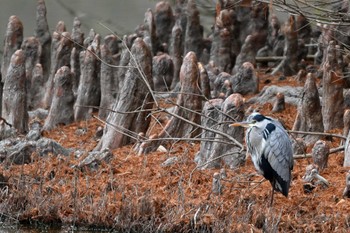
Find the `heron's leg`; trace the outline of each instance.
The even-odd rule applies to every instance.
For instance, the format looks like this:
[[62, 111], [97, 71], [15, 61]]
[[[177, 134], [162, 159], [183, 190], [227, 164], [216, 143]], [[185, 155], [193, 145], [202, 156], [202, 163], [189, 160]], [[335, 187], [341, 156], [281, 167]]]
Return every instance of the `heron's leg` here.
[[270, 207], [272, 207], [274, 195], [274, 190], [275, 182], [274, 178], [271, 183], [272, 189], [271, 198], [270, 203]]
[[270, 207], [272, 207], [273, 203], [274, 193], [274, 186], [272, 186], [272, 191], [270, 203]]

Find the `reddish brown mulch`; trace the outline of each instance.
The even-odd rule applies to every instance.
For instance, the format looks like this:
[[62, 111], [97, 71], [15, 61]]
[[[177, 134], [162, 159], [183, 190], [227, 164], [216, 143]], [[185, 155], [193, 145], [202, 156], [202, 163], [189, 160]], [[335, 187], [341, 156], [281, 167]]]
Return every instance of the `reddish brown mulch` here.
[[[109, 163], [101, 163], [98, 170], [72, 168], [81, 160], [73, 156], [65, 157], [48, 156], [43, 158], [35, 157], [31, 164], [22, 165], [0, 166], [0, 173], [8, 178], [9, 190], [1, 192], [1, 212], [11, 214], [21, 221], [37, 221], [48, 223], [76, 224], [82, 226], [100, 226], [122, 230], [131, 229], [136, 230], [141, 229], [145, 232], [160, 230], [172, 232], [177, 231], [220, 232], [224, 230], [228, 232], [259, 232], [264, 230], [270, 232], [276, 229], [282, 232], [294, 232], [298, 230], [305, 232], [319, 231], [328, 232], [343, 232], [350, 228], [350, 201], [342, 198], [347, 169], [342, 167], [343, 152], [330, 155], [328, 166], [321, 174], [331, 183], [329, 188], [316, 187], [312, 193], [304, 194], [302, 178], [307, 165], [311, 163], [312, 159], [303, 159], [295, 160], [292, 183], [289, 198], [276, 193], [273, 208], [268, 207], [271, 191], [270, 184], [257, 175], [249, 157], [244, 166], [234, 170], [226, 169], [227, 177], [222, 182], [224, 188], [222, 195], [217, 196], [211, 193], [212, 177], [217, 170], [196, 170], [196, 164], [192, 161], [199, 148], [199, 143], [178, 142], [173, 144], [168, 152], [157, 152], [144, 156], [137, 156], [130, 145], [113, 151], [114, 157]], [[95, 119], [60, 127], [44, 134], [65, 146], [88, 150], [92, 150], [97, 143], [94, 133], [102, 124]], [[277, 118], [283, 119], [288, 129], [292, 127], [296, 112], [295, 107], [288, 105], [284, 112], [271, 115]], [[171, 156], [178, 156], [178, 162], [168, 167], [161, 167], [161, 163]], [[262, 109], [263, 113], [270, 115], [271, 105], [267, 104]], [[283, 84], [297, 85], [292, 78], [288, 78]], [[339, 146], [339, 139], [329, 143], [334, 147]], [[86, 129], [85, 134], [77, 133], [77, 129]], [[265, 76], [261, 76], [262, 88]], [[332, 133], [341, 133], [340, 128]], [[273, 78], [272, 83], [277, 81]]]

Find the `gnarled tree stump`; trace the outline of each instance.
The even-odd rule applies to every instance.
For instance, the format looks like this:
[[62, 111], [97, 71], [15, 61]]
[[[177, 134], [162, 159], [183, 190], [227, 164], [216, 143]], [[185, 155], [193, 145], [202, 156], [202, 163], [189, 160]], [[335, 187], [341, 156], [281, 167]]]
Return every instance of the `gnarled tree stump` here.
[[117, 68], [116, 74], [118, 81], [117, 80], [118, 86], [116, 92], [116, 100], [117, 102], [120, 95], [121, 89], [123, 88], [126, 74], [128, 69], [127, 67], [130, 61], [130, 54], [129, 47], [125, 47], [127, 46], [127, 38], [124, 37], [123, 42], [124, 42], [124, 46], [122, 49], [120, 57], [119, 68]]
[[339, 53], [335, 46], [335, 41], [331, 41], [329, 45], [325, 54], [324, 62], [322, 67], [323, 73], [323, 93], [322, 110], [324, 129], [327, 131], [332, 129], [337, 128], [343, 127], [344, 101], [343, 91], [344, 83], [339, 65], [337, 53]]
[[[198, 85], [199, 72], [197, 58], [194, 52], [189, 52], [185, 57], [181, 67], [180, 76], [181, 88], [180, 93], [177, 98], [176, 104], [169, 120], [161, 132], [157, 135], [152, 135], [152, 139], [159, 139], [155, 141], [148, 141], [144, 142], [136, 148], [138, 154], [147, 153], [154, 151], [163, 143], [168, 140], [165, 138], [191, 138], [197, 136], [199, 133], [198, 125], [200, 124], [200, 114], [202, 107], [202, 102], [200, 89]], [[189, 123], [193, 121], [193, 124]]]
[[153, 57], [152, 68], [152, 73], [154, 86], [154, 90], [157, 91], [169, 91], [173, 80], [174, 70], [174, 65], [172, 60], [170, 56], [169, 55], [164, 53]]
[[93, 110], [91, 106], [100, 106], [100, 95], [101, 91], [100, 86], [100, 64], [98, 58], [93, 54], [99, 54], [100, 48], [100, 37], [97, 33], [93, 42], [88, 47], [87, 51], [85, 51], [83, 61], [81, 67], [82, 67], [82, 71], [78, 89], [77, 93], [77, 97], [74, 108], [74, 120], [84, 120], [89, 119]]
[[230, 80], [232, 84], [232, 89], [234, 93], [239, 93], [243, 95], [250, 93], [256, 93], [258, 92], [259, 82], [256, 72], [252, 63], [248, 62], [244, 62], [238, 69], [235, 75], [234, 74]]
[[5, 80], [3, 92], [2, 107], [2, 117], [14, 127], [19, 133], [23, 133], [27, 132], [28, 128], [28, 122], [27, 103], [25, 67], [25, 56], [23, 50], [17, 50], [12, 56]]
[[101, 65], [100, 77], [101, 87], [101, 99], [99, 112], [98, 117], [105, 120], [108, 115], [109, 111], [108, 109], [111, 109], [115, 100], [119, 87], [119, 79], [117, 75], [117, 68], [113, 67], [113, 65], [118, 65], [120, 57], [117, 53], [118, 53], [118, 46], [117, 37], [113, 35], [109, 35], [104, 38], [105, 43], [100, 46], [101, 58], [104, 62]]
[[208, 73], [204, 66], [200, 63], [198, 63], [198, 66], [200, 74], [200, 87], [203, 99], [204, 100], [206, 101], [210, 99], [211, 98], [210, 89], [210, 83]]
[[[284, 42], [284, 36], [282, 32], [281, 31], [281, 26], [278, 18], [275, 14], [270, 17], [270, 21], [268, 27], [268, 32], [266, 40], [266, 45], [260, 49], [259, 49], [257, 53], [257, 57], [278, 56], [283, 56]], [[265, 66], [268, 63], [264, 63]]]
[[[316, 84], [315, 77], [310, 73], [309, 73], [306, 80], [301, 96], [301, 100], [298, 106], [298, 110], [296, 118], [293, 126], [293, 130], [297, 131], [318, 132], [323, 132], [324, 129], [321, 104], [318, 91]], [[298, 135], [295, 137], [301, 137], [305, 139], [305, 143], [309, 145], [315, 143], [319, 138], [319, 136], [313, 135]]]
[[255, 45], [255, 40], [256, 38], [252, 35], [248, 35], [242, 46], [241, 50], [236, 59], [236, 62], [232, 72], [234, 75], [242, 65], [246, 62], [248, 62], [254, 65], [256, 64], [256, 60], [255, 59], [257, 51], [254, 49]]
[[265, 3], [258, 1], [252, 1], [251, 17], [248, 28], [249, 34], [253, 35], [255, 39], [253, 40], [255, 41], [254, 46], [255, 53], [266, 44], [268, 32], [268, 28], [269, 22], [268, 23], [269, 15], [269, 7], [267, 3]]
[[193, 51], [196, 55], [197, 59], [200, 60], [202, 52], [203, 52], [203, 28], [200, 23], [199, 11], [198, 11], [195, 0], [188, 0], [187, 5], [187, 21], [185, 37], [185, 48], [184, 53], [187, 57], [187, 54], [191, 51]]
[[173, 61], [174, 65], [174, 69], [173, 80], [171, 85], [171, 89], [174, 89], [179, 82], [179, 76], [183, 58], [182, 58], [184, 50], [183, 35], [183, 31], [178, 23], [176, 23], [173, 28], [172, 30], [169, 47], [169, 54], [171, 57]]
[[73, 122], [74, 118], [73, 106], [74, 104], [74, 97], [72, 87], [72, 74], [68, 66], [62, 66], [57, 72], [55, 76], [54, 82], [53, 97], [48, 117], [46, 118], [45, 123], [43, 127], [44, 130], [49, 130], [55, 128], [59, 124], [68, 124]]
[[[152, 59], [151, 52], [146, 44], [141, 38], [137, 38], [134, 43], [131, 49], [131, 53], [133, 56], [129, 63], [130, 68], [126, 71], [124, 84], [121, 90], [118, 100], [113, 107], [113, 111], [109, 113], [106, 121], [109, 122], [105, 126], [103, 135], [95, 150], [99, 150], [107, 148], [114, 149], [130, 143], [131, 141], [130, 137], [128, 137], [130, 131], [134, 132], [136, 136], [139, 133], [145, 133], [147, 130], [150, 122], [149, 111], [153, 104], [153, 99], [149, 87], [153, 88], [152, 73], [151, 69]], [[135, 69], [136, 61], [143, 72], [143, 74], [139, 73], [138, 69]], [[145, 82], [147, 82], [149, 86], [147, 86]]]
[[39, 0], [37, 1], [36, 22], [36, 28], [34, 34], [34, 35], [40, 42], [42, 49], [40, 56], [40, 63], [42, 66], [43, 72], [43, 76], [45, 79], [45, 83], [49, 75], [50, 69], [50, 65], [51, 59], [50, 61], [51, 47], [51, 33], [50, 33], [48, 24], [46, 16], [47, 12], [45, 2], [44, 0]]
[[169, 44], [169, 42], [172, 30], [175, 20], [171, 6], [169, 2], [165, 1], [161, 1], [156, 4], [155, 9], [155, 14], [154, 14], [156, 29], [156, 33], [158, 37], [160, 45], [161, 44]]
[[235, 37], [235, 32], [237, 35], [237, 25], [235, 25], [235, 15], [233, 10], [224, 9], [220, 11], [219, 15], [216, 18], [215, 25], [214, 23], [213, 37], [211, 45], [210, 54], [210, 61], [212, 61], [214, 65], [218, 67], [221, 72], [223, 71], [230, 73], [235, 63], [236, 57], [239, 52], [239, 48], [238, 41]]
[[328, 158], [330, 150], [329, 146], [326, 141], [320, 140], [318, 140], [314, 145], [314, 146], [312, 149], [312, 153], [313, 163], [318, 166], [319, 171], [320, 171], [324, 170], [327, 166], [328, 162]]
[[40, 107], [41, 107], [41, 103], [44, 95], [45, 94], [44, 90], [45, 82], [42, 65], [38, 63], [34, 67], [33, 71], [32, 72], [32, 79], [31, 77], [30, 84], [31, 88], [29, 89], [29, 93], [27, 93], [29, 99], [28, 100], [29, 106], [28, 104], [28, 109], [36, 109]]
[[343, 121], [344, 121], [343, 136], [345, 136], [345, 138], [348, 134], [350, 130], [350, 109], [346, 109], [344, 112]]
[[[29, 85], [32, 76], [32, 72], [34, 68], [37, 63], [40, 63], [41, 49], [41, 45], [39, 40], [35, 37], [27, 37], [23, 42], [21, 48], [24, 51], [26, 59], [26, 65], [25, 63], [26, 71], [26, 75]], [[28, 85], [28, 89], [32, 88], [30, 87], [32, 86]]]
[[334, 28], [331, 26], [326, 24], [324, 25], [319, 24], [321, 25], [317, 25], [320, 27], [321, 33], [318, 39], [317, 47], [317, 51], [315, 55], [315, 59], [314, 63], [317, 65], [319, 65], [324, 62], [327, 47], [330, 42], [334, 37]]
[[84, 39], [83, 46], [84, 44], [84, 48], [88, 48], [88, 45], [89, 47], [92, 43], [96, 35], [96, 31], [95, 33], [94, 29], [90, 29], [88, 36]]
[[224, 72], [220, 72], [215, 78], [216, 79], [210, 80], [212, 81], [211, 90], [211, 96], [214, 98], [226, 98], [233, 93], [231, 80], [232, 78], [232, 76], [228, 73]]
[[347, 135], [347, 137], [344, 147], [344, 161], [343, 166], [346, 167], [350, 167], [350, 131]]
[[[203, 107], [201, 121], [201, 125], [211, 129], [219, 130], [221, 126], [219, 120], [222, 113], [222, 109], [223, 99], [213, 99], [206, 101]], [[199, 165], [206, 163], [209, 159], [210, 155], [215, 144], [212, 140], [215, 139], [216, 133], [212, 131], [207, 130], [203, 130], [201, 137], [202, 140], [200, 146], [200, 151], [198, 151], [195, 157], [195, 162]], [[219, 161], [214, 162], [214, 164], [220, 164]]]
[[280, 71], [286, 76], [295, 75], [298, 71], [298, 53], [295, 52], [298, 51], [298, 32], [296, 29], [294, 16], [290, 16], [289, 19], [284, 28], [285, 42], [284, 53], [284, 57], [280, 64], [276, 67], [272, 73], [273, 74], [275, 74]]
[[7, 75], [7, 71], [10, 65], [11, 60], [13, 55], [16, 50], [20, 49], [23, 39], [23, 25], [21, 21], [17, 16], [14, 15], [9, 18], [9, 20], [6, 31], [6, 36], [5, 34], [3, 53], [1, 67], [2, 83], [4, 83]]
[[[208, 142], [203, 141], [201, 144], [200, 151], [197, 153], [196, 158], [199, 166], [207, 162], [213, 161], [202, 167], [204, 168], [219, 168], [223, 162], [231, 168], [236, 168], [244, 163], [246, 155], [240, 152], [241, 148], [233, 143], [222, 135], [220, 134], [214, 134], [209, 138], [214, 138], [214, 141]], [[244, 129], [241, 127], [230, 127], [226, 124], [222, 124], [221, 122], [225, 122], [242, 121], [244, 116], [243, 97], [239, 94], [232, 94], [223, 102], [220, 108], [215, 108], [215, 105], [210, 107], [210, 103], [206, 104], [209, 109], [203, 111], [218, 111], [210, 115], [218, 115], [219, 116], [214, 118], [219, 120], [215, 124], [214, 121], [209, 119], [201, 122], [203, 123], [209, 123], [209, 125], [202, 125], [208, 128], [214, 128], [231, 136], [241, 143], [243, 142], [244, 136]], [[220, 159], [215, 159], [224, 154], [228, 155]], [[212, 133], [208, 133], [204, 130], [204, 137]], [[202, 119], [207, 117], [203, 116]]]
[[81, 24], [80, 20], [76, 17], [75, 17], [73, 22], [73, 26], [71, 35], [71, 39], [74, 41], [72, 50], [71, 55], [71, 70], [73, 77], [73, 92], [76, 93], [78, 88], [81, 73], [80, 64], [80, 53], [83, 49], [84, 39], [84, 34], [81, 29]]
[[308, 47], [305, 46], [305, 45], [310, 43], [311, 36], [312, 32], [312, 28], [310, 23], [306, 17], [302, 15], [298, 15], [296, 19], [296, 29], [298, 32], [298, 60], [301, 61], [302, 59], [306, 59], [307, 56], [309, 51]]
[[273, 105], [272, 112], [283, 112], [281, 111], [285, 110], [285, 101], [284, 94], [282, 93], [277, 93], [276, 96], [276, 98]]
[[71, 49], [73, 44], [70, 38], [70, 33], [63, 31], [62, 33], [61, 31], [66, 29], [63, 23], [57, 25], [57, 31], [53, 33], [53, 38], [56, 39], [52, 41], [51, 56], [51, 66], [49, 79], [47, 81], [46, 86], [46, 90], [45, 95], [43, 101], [43, 108], [49, 108], [51, 104], [52, 100], [53, 92], [54, 81], [54, 77], [58, 69], [63, 66], [69, 66], [70, 64]]
[[348, 171], [346, 175], [345, 183], [345, 187], [343, 193], [343, 197], [350, 198], [350, 171]]
[[156, 30], [156, 25], [153, 12], [152, 13], [151, 9], [148, 9], [145, 14], [145, 16], [144, 23], [145, 21], [144, 28], [143, 35], [142, 35], [145, 41], [147, 41], [147, 43], [152, 52], [153, 55], [156, 55], [160, 47], [158, 38]]
[[[34, 69], [36, 64], [40, 63], [41, 50], [41, 46], [39, 40], [35, 37], [29, 37], [24, 40], [22, 45], [21, 48], [24, 52], [25, 53], [25, 57], [26, 63], [25, 62], [26, 72], [26, 77], [27, 97], [27, 101], [28, 101], [27, 105], [30, 109], [32, 107], [32, 103], [30, 103], [31, 97], [30, 99], [31, 82], [33, 73], [33, 69]], [[42, 89], [45, 86], [41, 86]]]

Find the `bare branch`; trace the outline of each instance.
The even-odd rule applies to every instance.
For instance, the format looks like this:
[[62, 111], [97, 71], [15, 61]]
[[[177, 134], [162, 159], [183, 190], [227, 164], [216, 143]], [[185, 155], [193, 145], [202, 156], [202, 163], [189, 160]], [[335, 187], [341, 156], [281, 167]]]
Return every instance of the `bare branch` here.
[[244, 146], [234, 138], [227, 134], [223, 132], [216, 130], [204, 127], [191, 121], [186, 119], [171, 112], [165, 109], [163, 109], [164, 111], [165, 112], [172, 116], [180, 119], [199, 128], [207, 130], [211, 132], [213, 132], [220, 135], [225, 137], [232, 141], [243, 150]]
[[[311, 158], [312, 156], [313, 155], [309, 153], [307, 154], [303, 154], [293, 155], [293, 158], [296, 159]], [[329, 154], [331, 154], [339, 152], [344, 150], [344, 146], [342, 146], [335, 148], [331, 148]]]
[[342, 135], [328, 133], [320, 132], [313, 132], [299, 131], [287, 130], [288, 133], [294, 133], [299, 134], [312, 135], [323, 136], [327, 136], [339, 138], [346, 140], [346, 137]]

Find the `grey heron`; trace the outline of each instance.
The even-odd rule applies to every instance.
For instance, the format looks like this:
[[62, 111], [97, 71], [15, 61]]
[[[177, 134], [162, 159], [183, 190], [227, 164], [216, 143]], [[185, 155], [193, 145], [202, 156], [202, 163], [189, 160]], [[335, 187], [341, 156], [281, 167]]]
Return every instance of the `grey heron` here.
[[272, 205], [274, 192], [275, 190], [282, 193], [287, 198], [292, 178], [291, 171], [293, 168], [293, 153], [292, 144], [288, 134], [280, 122], [270, 117], [266, 117], [258, 112], [253, 112], [247, 119], [247, 121], [233, 123], [229, 126], [240, 126], [248, 128], [245, 139], [249, 154], [250, 154], [256, 170], [268, 180], [270, 181], [272, 188], [271, 200], [270, 205]]

